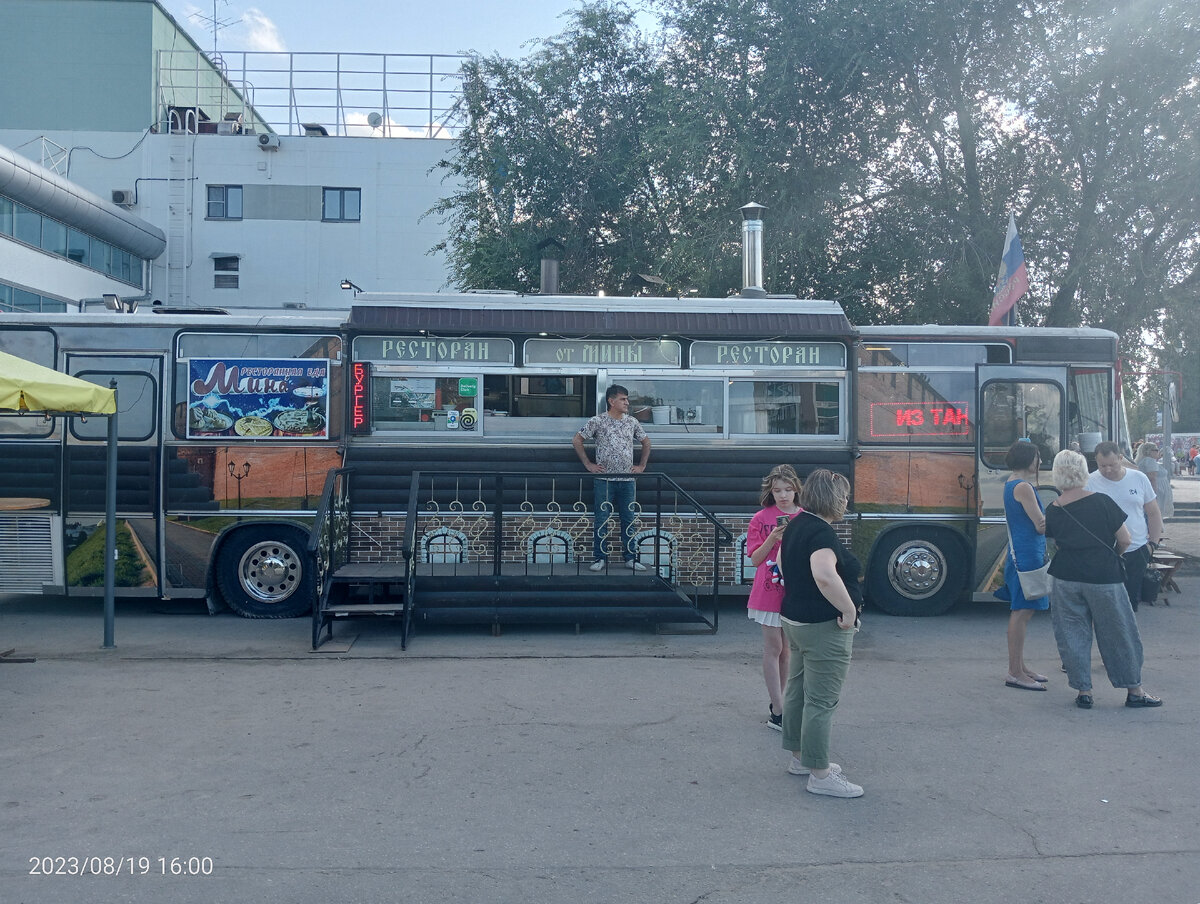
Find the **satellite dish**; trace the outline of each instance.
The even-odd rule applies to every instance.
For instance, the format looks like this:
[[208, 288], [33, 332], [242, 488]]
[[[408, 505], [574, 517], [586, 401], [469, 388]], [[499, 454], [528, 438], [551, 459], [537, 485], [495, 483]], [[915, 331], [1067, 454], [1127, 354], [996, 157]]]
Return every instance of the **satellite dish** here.
[[377, 112], [372, 112], [368, 114], [367, 120], [368, 124], [372, 129], [379, 128], [383, 121], [382, 115]]

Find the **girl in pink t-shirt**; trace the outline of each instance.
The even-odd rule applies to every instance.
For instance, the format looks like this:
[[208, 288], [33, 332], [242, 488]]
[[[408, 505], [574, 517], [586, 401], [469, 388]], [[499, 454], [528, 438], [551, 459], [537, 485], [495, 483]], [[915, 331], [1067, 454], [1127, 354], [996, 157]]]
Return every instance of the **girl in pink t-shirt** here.
[[747, 531], [746, 554], [757, 568], [748, 601], [748, 616], [761, 625], [763, 640], [762, 669], [769, 695], [769, 716], [766, 725], [777, 730], [782, 730], [782, 696], [788, 673], [788, 646], [783, 634], [780, 612], [784, 591], [777, 566], [781, 539], [789, 520], [802, 510], [797, 501], [802, 482], [791, 465], [778, 465], [762, 480], [760, 503], [763, 507], [752, 519]]

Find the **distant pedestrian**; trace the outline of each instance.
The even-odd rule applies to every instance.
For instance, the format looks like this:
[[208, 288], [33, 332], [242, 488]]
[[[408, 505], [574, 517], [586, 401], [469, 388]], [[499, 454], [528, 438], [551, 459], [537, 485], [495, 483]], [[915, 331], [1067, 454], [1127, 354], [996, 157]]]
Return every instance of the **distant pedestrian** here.
[[801, 481], [792, 466], [785, 464], [773, 468], [762, 481], [760, 496], [761, 509], [752, 518], [747, 531], [746, 554], [757, 568], [748, 600], [748, 617], [761, 625], [763, 644], [762, 669], [769, 697], [768, 727], [782, 731], [782, 693], [787, 680], [789, 656], [780, 618], [780, 612], [784, 591], [779, 569], [780, 543], [787, 525], [802, 510], [797, 500], [801, 487]]
[[1158, 707], [1162, 700], [1145, 692], [1141, 683], [1143, 649], [1138, 627], [1123, 584], [1121, 553], [1132, 543], [1126, 514], [1109, 496], [1085, 489], [1088, 479], [1086, 458], [1066, 449], [1054, 457], [1053, 482], [1061, 494], [1046, 510], [1046, 534], [1055, 540], [1056, 550], [1049, 571], [1052, 578], [1052, 616], [1056, 640], [1069, 685], [1077, 691], [1076, 706], [1085, 709], [1092, 709], [1091, 651], [1094, 634], [1108, 678], [1114, 687], [1127, 689], [1126, 707]]
[[831, 525], [844, 517], [849, 495], [849, 483], [845, 477], [820, 468], [806, 478], [798, 500], [804, 511], [794, 519], [783, 535], [781, 556], [785, 590], [781, 618], [789, 645], [790, 665], [784, 700], [782, 747], [792, 752], [788, 773], [808, 776], [806, 790], [815, 794], [846, 798], [863, 796], [863, 788], [846, 780], [839, 765], [829, 761], [831, 728], [849, 666], [862, 596], [859, 584], [861, 564], [844, 546]]

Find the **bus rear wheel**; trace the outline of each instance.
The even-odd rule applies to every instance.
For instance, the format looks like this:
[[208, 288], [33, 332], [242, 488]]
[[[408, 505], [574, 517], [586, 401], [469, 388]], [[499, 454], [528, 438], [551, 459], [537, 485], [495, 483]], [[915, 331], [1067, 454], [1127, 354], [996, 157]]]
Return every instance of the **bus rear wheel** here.
[[299, 530], [283, 526], [264, 526], [244, 528], [226, 540], [217, 556], [216, 565], [217, 584], [226, 603], [241, 616], [252, 618], [289, 618], [308, 614], [312, 611], [315, 583], [313, 569], [306, 553], [307, 537]]
[[933, 616], [943, 614], [958, 601], [966, 581], [967, 555], [962, 542], [950, 531], [906, 526], [891, 532], [881, 540], [872, 558], [868, 573], [867, 588], [870, 601], [884, 613], [899, 616]]

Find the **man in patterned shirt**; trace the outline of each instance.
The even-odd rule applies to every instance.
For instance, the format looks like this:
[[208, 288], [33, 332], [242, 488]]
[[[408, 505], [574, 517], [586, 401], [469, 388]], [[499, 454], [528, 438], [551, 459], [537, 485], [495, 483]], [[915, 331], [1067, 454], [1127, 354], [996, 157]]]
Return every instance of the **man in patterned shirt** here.
[[[630, 415], [628, 389], [615, 383], [606, 390], [606, 413], [591, 417], [573, 439], [574, 449], [587, 470], [592, 474], [614, 473], [643, 473], [649, 460], [651, 442], [640, 422]], [[605, 568], [607, 560], [605, 545], [609, 517], [615, 509], [619, 517], [622, 534], [622, 553], [626, 567], [635, 571], [645, 571], [646, 567], [636, 560], [632, 533], [634, 517], [635, 482], [633, 478], [598, 478], [594, 482], [594, 560], [589, 569], [598, 572]], [[596, 446], [596, 462], [590, 461], [583, 442], [594, 438]], [[641, 443], [641, 455], [638, 464], [633, 464], [633, 446], [636, 441]]]

